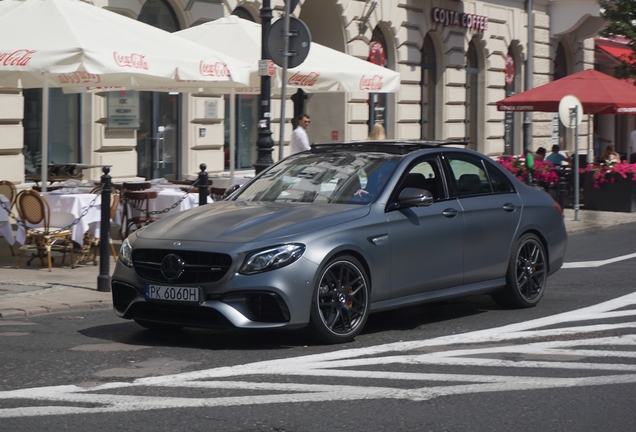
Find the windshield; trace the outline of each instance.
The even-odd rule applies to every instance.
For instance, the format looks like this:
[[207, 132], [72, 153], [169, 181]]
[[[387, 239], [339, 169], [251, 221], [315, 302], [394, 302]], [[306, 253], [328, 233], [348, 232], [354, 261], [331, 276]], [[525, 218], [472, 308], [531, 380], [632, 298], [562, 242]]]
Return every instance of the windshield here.
[[237, 201], [297, 202], [314, 203], [343, 203], [366, 204], [374, 200], [382, 191], [388, 179], [397, 165], [399, 156], [380, 153], [362, 153], [342, 151], [338, 152], [301, 154], [285, 159], [261, 176], [253, 183], [239, 190], [239, 195], [233, 199]]

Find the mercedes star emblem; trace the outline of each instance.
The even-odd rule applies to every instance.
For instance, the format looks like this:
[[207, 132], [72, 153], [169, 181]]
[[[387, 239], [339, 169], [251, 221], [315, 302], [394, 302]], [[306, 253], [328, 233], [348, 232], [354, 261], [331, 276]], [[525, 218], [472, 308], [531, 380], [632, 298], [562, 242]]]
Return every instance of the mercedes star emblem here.
[[177, 279], [182, 275], [184, 271], [185, 263], [182, 258], [175, 254], [167, 254], [163, 259], [161, 263], [161, 272], [164, 277], [169, 281], [173, 281]]

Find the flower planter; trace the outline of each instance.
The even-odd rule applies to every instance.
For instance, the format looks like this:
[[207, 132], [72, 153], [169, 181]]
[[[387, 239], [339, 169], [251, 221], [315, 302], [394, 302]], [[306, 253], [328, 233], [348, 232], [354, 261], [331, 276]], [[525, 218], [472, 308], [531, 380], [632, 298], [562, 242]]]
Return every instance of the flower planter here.
[[584, 209], [589, 210], [611, 211], [618, 212], [636, 212], [636, 182], [630, 178], [626, 178], [618, 177], [614, 183], [603, 182], [600, 188], [594, 188], [593, 183], [592, 174], [585, 175], [584, 204]]

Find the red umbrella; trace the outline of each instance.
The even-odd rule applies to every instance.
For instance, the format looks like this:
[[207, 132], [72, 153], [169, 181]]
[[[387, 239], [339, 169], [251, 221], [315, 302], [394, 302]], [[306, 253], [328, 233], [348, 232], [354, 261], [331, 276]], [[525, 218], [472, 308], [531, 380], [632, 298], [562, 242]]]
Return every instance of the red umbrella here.
[[579, 99], [583, 107], [584, 114], [636, 114], [636, 86], [595, 70], [589, 69], [565, 77], [549, 83], [506, 98], [497, 102], [498, 111], [527, 111], [558, 112], [559, 103], [565, 95], [574, 95]]

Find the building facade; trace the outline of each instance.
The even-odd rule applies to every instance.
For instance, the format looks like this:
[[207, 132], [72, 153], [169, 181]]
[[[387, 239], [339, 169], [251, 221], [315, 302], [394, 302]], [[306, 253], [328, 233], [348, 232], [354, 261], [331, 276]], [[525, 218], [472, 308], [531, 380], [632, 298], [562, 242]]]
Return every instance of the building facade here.
[[[374, 122], [382, 122], [390, 139], [468, 140], [469, 147], [491, 156], [523, 153], [524, 121], [529, 122], [530, 150], [561, 142], [571, 151], [574, 141], [551, 113], [505, 113], [497, 111], [497, 100], [574, 72], [595, 67], [595, 36], [602, 26], [596, 1], [553, 0], [533, 1], [375, 0], [301, 0], [292, 14], [308, 24], [313, 41], [345, 53], [380, 64], [401, 73], [401, 88], [396, 94], [338, 93], [311, 94], [293, 91], [286, 102], [285, 155], [293, 116], [304, 111], [313, 119], [308, 131], [311, 142], [349, 141], [364, 140]], [[131, 96], [139, 108], [139, 126], [134, 129], [109, 128], [109, 105], [114, 103], [110, 93], [64, 94], [60, 89], [51, 89], [49, 163], [77, 163], [112, 166], [111, 175], [116, 179], [167, 177], [175, 180], [197, 173], [202, 162], [212, 174], [229, 170], [229, 96], [216, 97], [156, 92], [139, 92]], [[0, 89], [0, 129], [3, 137], [0, 147], [1, 178], [25, 184], [27, 175], [36, 173], [40, 160], [42, 90]], [[241, 0], [93, 0], [93, 4], [172, 32], [233, 14], [260, 23], [261, 2]], [[256, 95], [236, 95], [236, 138], [235, 171], [252, 171], [257, 158], [256, 147], [260, 97]], [[281, 99], [272, 96], [272, 136], [276, 142], [279, 135]], [[271, 0], [274, 21], [284, 13], [284, 0]], [[580, 132], [582, 141], [592, 135], [586, 118]], [[98, 178], [102, 172], [96, 168], [84, 172], [84, 178]], [[277, 142], [271, 156], [277, 160]]]

